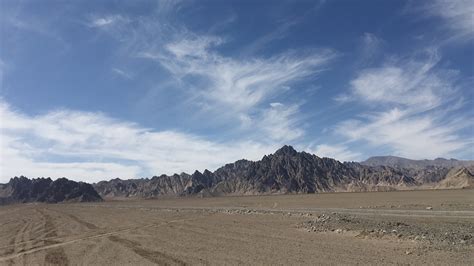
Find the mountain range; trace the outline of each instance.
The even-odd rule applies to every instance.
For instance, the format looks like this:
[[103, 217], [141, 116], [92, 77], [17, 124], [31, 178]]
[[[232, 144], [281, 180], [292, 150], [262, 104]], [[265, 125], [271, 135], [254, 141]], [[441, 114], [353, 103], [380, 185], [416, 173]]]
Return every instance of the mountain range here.
[[155, 176], [150, 179], [132, 179], [128, 180], [114, 179], [94, 184], [94, 188], [105, 198], [130, 197], [147, 198], [165, 196], [180, 196], [197, 195], [204, 196], [300, 193], [409, 190], [414, 189], [461, 188], [468, 188], [473, 186], [474, 161], [463, 161], [442, 159], [418, 161], [389, 156], [385, 157], [374, 157], [360, 163], [354, 162], [342, 162], [329, 158], [321, 158], [315, 155], [304, 152], [297, 152], [292, 146], [284, 146], [273, 154], [264, 156], [260, 161], [240, 160], [226, 165], [213, 172], [206, 170], [202, 172], [196, 171], [191, 175], [184, 173], [169, 176], [165, 175]]
[[202, 172], [196, 171], [192, 174], [181, 173], [181, 174], [155, 176], [151, 178], [122, 180], [117, 178], [107, 181], [102, 181], [91, 185], [79, 182], [70, 181], [64, 178], [53, 181], [48, 178], [28, 179], [24, 177], [13, 177], [8, 184], [0, 185], [0, 202], [26, 202], [97, 201], [103, 198], [153, 198], [167, 196], [201, 196], [252, 195], [298, 193], [343, 192], [376, 191], [458, 188], [474, 188], [474, 161], [462, 161], [453, 159], [413, 160], [392, 156], [374, 157], [362, 162], [342, 162], [329, 158], [322, 158], [306, 152], [297, 152], [292, 146], [284, 146], [272, 154], [266, 155], [259, 161], [240, 160], [227, 164], [213, 172], [206, 170]]
[[65, 178], [60, 178], [53, 181], [51, 178], [43, 178], [29, 179], [23, 176], [13, 178], [6, 184], [0, 184], [0, 204], [15, 203], [42, 202], [48, 203], [69, 202], [84, 202], [101, 201], [102, 199], [92, 185], [82, 182], [77, 182], [69, 180]]

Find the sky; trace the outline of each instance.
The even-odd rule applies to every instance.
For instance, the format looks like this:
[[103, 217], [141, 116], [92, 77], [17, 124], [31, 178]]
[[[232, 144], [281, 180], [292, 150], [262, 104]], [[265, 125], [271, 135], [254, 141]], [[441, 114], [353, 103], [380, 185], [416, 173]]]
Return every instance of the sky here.
[[419, 1], [337, 0], [315, 1], [217, 1], [141, 1], [63, 1], [55, 0], [35, 1], [1, 0], [0, 8], [0, 184], [15, 176], [67, 178], [90, 182], [115, 178], [138, 178], [208, 169], [212, 171], [225, 164], [240, 159], [258, 160], [287, 143], [298, 150], [344, 161], [361, 161], [371, 156], [392, 155], [416, 159], [453, 158], [474, 160], [474, 1]]

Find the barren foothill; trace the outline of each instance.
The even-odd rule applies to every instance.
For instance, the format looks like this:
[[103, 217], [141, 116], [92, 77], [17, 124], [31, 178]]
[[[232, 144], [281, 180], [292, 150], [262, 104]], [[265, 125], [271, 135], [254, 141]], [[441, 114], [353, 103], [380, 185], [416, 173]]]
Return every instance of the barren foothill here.
[[197, 198], [166, 198], [150, 200], [120, 200], [95, 203], [40, 204], [19, 204], [0, 207], [0, 265], [78, 265], [127, 264], [131, 265], [238, 264], [408, 264], [474, 265], [474, 190], [431, 190], [425, 191], [373, 192], [369, 193], [328, 193], [309, 195], [288, 195]]

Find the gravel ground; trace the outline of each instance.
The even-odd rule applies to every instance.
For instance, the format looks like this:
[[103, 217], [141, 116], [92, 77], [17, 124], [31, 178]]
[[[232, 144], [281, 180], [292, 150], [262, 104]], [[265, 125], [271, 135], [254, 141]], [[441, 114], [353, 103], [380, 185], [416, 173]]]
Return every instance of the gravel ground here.
[[[474, 213], [472, 191], [421, 191], [397, 193], [357, 193], [247, 197], [228, 197], [201, 199], [192, 198], [104, 202], [96, 204], [22, 204], [0, 207], [0, 265], [212, 265], [335, 265], [474, 265], [474, 248], [473, 239]], [[380, 208], [394, 205], [398, 208]]]

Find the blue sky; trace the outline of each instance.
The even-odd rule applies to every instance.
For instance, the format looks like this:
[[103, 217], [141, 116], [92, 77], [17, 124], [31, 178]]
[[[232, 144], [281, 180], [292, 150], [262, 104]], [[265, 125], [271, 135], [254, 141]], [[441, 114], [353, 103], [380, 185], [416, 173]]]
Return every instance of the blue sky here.
[[417, 159], [442, 157], [474, 160], [473, 95], [474, 49], [474, 1], [351, 1], [347, 0], [307, 1], [23, 1], [5, 0], [0, 3], [1, 44], [0, 49], [0, 116], [1, 142], [0, 183], [15, 175], [66, 177], [93, 182], [101, 179], [143, 177], [215, 168], [241, 158], [256, 160], [285, 144], [325, 157], [359, 161], [375, 155], [395, 155]]

